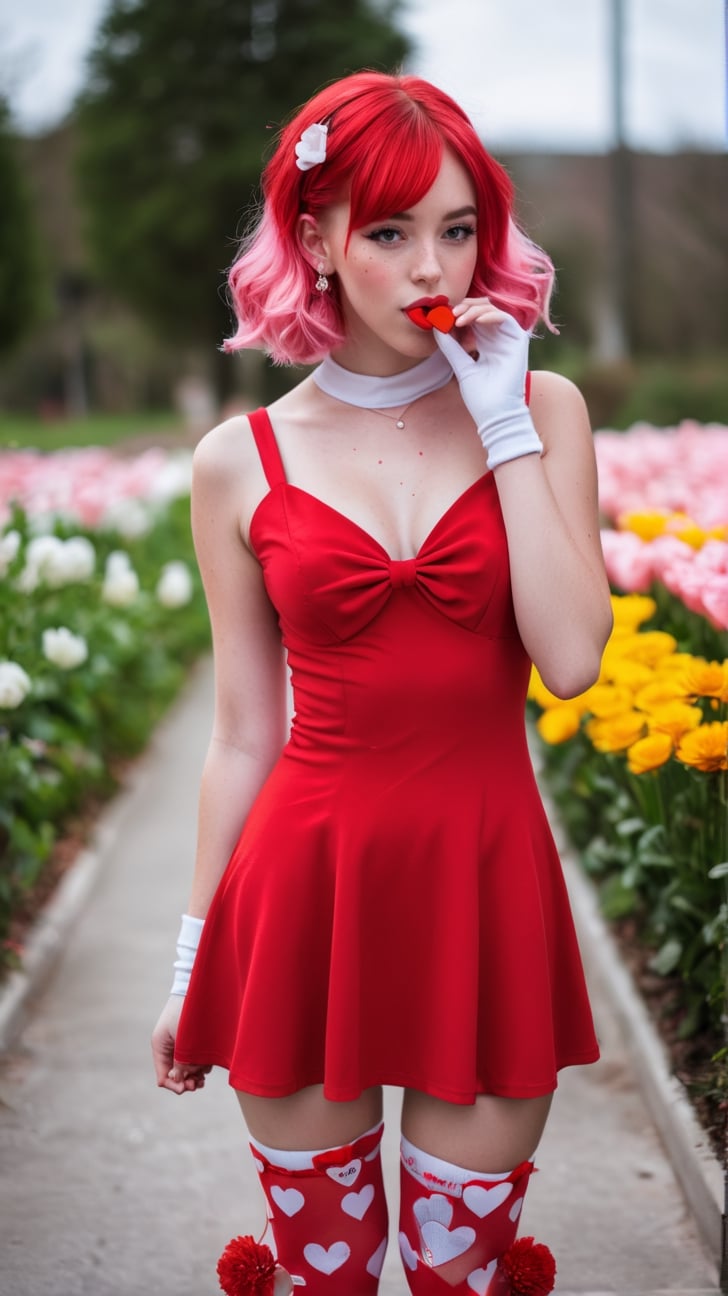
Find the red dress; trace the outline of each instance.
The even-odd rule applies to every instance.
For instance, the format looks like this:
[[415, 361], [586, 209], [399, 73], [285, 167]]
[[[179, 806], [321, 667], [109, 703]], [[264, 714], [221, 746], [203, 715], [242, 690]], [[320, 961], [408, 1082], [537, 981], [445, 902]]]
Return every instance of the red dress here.
[[436, 524], [413, 559], [394, 561], [366, 530], [304, 490], [287, 483], [268, 415], [262, 410], [250, 417], [270, 488], [253, 516], [250, 534], [288, 651], [296, 712], [289, 741], [251, 809], [207, 917], [180, 1024], [176, 1053], [182, 1063], [223, 1065], [234, 1088], [265, 1096], [283, 1096], [320, 1082], [331, 1100], [354, 1100], [368, 1085], [410, 1086], [451, 1102], [470, 1103], [482, 1092], [520, 1098], [553, 1091], [558, 1067], [597, 1060], [598, 1050], [561, 866], [534, 779], [525, 736], [524, 707], [530, 665], [515, 624], [504, 526], [493, 476], [487, 473], [462, 493]]

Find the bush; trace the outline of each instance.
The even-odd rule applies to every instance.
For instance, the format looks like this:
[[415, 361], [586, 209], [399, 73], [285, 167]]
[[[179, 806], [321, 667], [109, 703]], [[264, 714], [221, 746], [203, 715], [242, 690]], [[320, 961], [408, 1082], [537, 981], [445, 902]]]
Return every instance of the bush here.
[[12, 925], [42, 881], [55, 844], [69, 818], [91, 794], [107, 795], [115, 785], [114, 769], [119, 760], [141, 751], [158, 719], [185, 679], [185, 668], [208, 644], [208, 619], [191, 543], [188, 499], [182, 497], [156, 508], [144, 533], [126, 539], [115, 529], [90, 530], [57, 519], [49, 532], [34, 535], [34, 518], [16, 507], [0, 543], [0, 859], [0, 969], [13, 962]]

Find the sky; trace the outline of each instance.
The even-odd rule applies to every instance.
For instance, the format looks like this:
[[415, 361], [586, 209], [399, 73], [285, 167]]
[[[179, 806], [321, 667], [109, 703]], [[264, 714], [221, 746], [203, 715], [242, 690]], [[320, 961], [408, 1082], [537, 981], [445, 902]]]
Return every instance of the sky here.
[[[495, 148], [602, 151], [613, 143], [609, 18], [613, 0], [404, 0], [400, 23], [418, 45], [408, 69], [429, 78], [459, 100], [488, 144]], [[631, 147], [657, 151], [694, 147], [723, 151], [726, 147], [726, 0], [623, 0], [625, 19], [625, 136]], [[84, 60], [108, 0], [0, 0], [0, 86], [8, 96], [19, 127], [27, 133], [38, 133], [62, 119], [83, 79]]]

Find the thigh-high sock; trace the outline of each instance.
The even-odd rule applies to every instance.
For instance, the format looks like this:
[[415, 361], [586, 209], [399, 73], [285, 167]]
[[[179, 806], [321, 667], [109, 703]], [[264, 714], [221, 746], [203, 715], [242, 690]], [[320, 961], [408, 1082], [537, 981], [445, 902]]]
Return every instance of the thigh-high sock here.
[[[269, 1228], [277, 1264], [289, 1273], [294, 1290], [299, 1286], [306, 1296], [376, 1296], [387, 1243], [387, 1209], [382, 1177], [380, 1147], [383, 1128], [381, 1124], [348, 1145], [318, 1152], [280, 1152], [251, 1140], [251, 1147], [266, 1199]], [[222, 1287], [231, 1296], [272, 1296], [274, 1286], [247, 1289], [242, 1285]], [[233, 1242], [224, 1254], [230, 1261], [237, 1253]]]
[[467, 1296], [545, 1296], [554, 1288], [555, 1265], [548, 1249], [527, 1237], [515, 1243], [518, 1222], [533, 1163], [527, 1160], [510, 1173], [488, 1175], [458, 1167], [421, 1151], [402, 1138], [400, 1248], [409, 1287], [414, 1296], [449, 1296], [449, 1291]]

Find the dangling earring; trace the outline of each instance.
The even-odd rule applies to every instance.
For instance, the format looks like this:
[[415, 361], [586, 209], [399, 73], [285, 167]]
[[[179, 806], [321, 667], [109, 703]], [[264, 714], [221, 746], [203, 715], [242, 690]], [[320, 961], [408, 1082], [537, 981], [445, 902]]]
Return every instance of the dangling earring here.
[[318, 277], [315, 285], [317, 292], [324, 293], [329, 289], [329, 280], [327, 276], [324, 272], [324, 262], [319, 262], [316, 268], [318, 273]]

